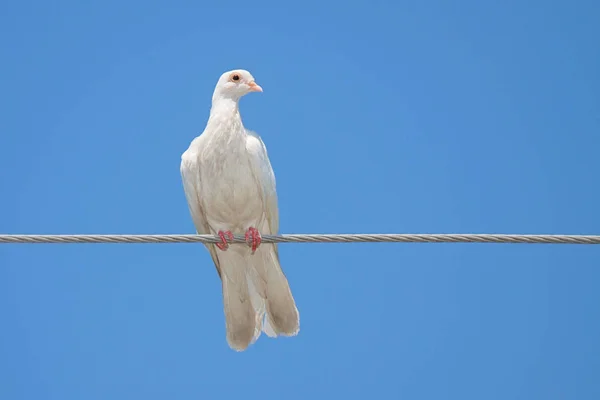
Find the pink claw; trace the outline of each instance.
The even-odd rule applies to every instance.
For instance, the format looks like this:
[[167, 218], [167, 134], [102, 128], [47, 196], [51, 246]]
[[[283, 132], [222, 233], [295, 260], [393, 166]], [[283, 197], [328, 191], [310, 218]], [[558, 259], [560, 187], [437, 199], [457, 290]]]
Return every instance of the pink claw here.
[[247, 243], [251, 248], [252, 249], [252, 253], [253, 255], [260, 245], [262, 240], [260, 232], [255, 228], [253, 227], [249, 227], [245, 235], [245, 239]]
[[221, 239], [221, 243], [216, 243], [216, 245], [220, 250], [225, 251], [229, 248], [229, 243], [227, 239], [231, 242], [233, 242], [234, 238], [234, 237], [231, 231], [224, 231], [226, 232], [220, 231], [219, 230], [218, 235]]

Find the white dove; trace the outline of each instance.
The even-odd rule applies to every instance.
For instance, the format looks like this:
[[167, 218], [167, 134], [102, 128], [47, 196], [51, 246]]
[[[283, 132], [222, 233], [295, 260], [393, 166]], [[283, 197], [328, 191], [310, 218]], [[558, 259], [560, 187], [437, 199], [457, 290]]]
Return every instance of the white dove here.
[[[241, 97], [251, 92], [263, 92], [247, 70], [232, 70], [221, 75], [213, 94], [209, 119], [203, 133], [192, 141], [189, 147], [182, 155], [181, 172], [185, 193], [192, 218], [198, 234], [217, 234], [222, 242], [215, 244], [206, 244], [221, 280], [228, 345], [234, 350], [243, 351], [259, 337], [262, 329], [269, 337], [297, 335], [299, 329], [299, 314], [287, 280], [280, 266], [277, 245], [269, 243], [261, 244], [261, 233], [277, 235], [279, 223], [275, 178], [264, 144], [258, 134], [244, 129], [238, 106]], [[246, 240], [251, 248], [240, 244], [229, 244], [233, 238], [232, 232], [245, 232]]]

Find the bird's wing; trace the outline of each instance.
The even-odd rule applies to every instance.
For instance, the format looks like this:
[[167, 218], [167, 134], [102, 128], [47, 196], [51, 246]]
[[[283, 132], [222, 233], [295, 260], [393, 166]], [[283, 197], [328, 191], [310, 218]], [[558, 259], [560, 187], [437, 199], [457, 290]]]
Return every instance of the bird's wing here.
[[[247, 261], [252, 270], [251, 282], [254, 290], [250, 293], [256, 294], [255, 299], [262, 298], [262, 302], [258, 301], [257, 315], [262, 318], [265, 310], [267, 314], [262, 328], [268, 336], [284, 335], [289, 336], [297, 334], [299, 330], [299, 314], [286, 277], [279, 262], [278, 248], [276, 243], [264, 243], [255, 254], [247, 257]], [[265, 145], [255, 132], [248, 131], [246, 146], [251, 160], [250, 164], [257, 183], [261, 186], [265, 209], [266, 222], [258, 229], [262, 232], [274, 235], [278, 233], [279, 221], [275, 177], [270, 163]]]
[[279, 227], [279, 217], [277, 199], [275, 176], [268, 156], [266, 147], [258, 134], [252, 131], [247, 130], [248, 135], [246, 145], [246, 147], [250, 155], [251, 166], [255, 176], [262, 189], [263, 196], [265, 203], [265, 214], [268, 224], [269, 232], [264, 232], [273, 235], [277, 234]]
[[[202, 206], [202, 202], [200, 196], [200, 166], [198, 160], [197, 154], [187, 152], [183, 154], [180, 169], [185, 194], [192, 219], [198, 234], [214, 234], [209, 225], [204, 211]], [[209, 251], [220, 278], [221, 276], [221, 267], [214, 244], [205, 244]]]

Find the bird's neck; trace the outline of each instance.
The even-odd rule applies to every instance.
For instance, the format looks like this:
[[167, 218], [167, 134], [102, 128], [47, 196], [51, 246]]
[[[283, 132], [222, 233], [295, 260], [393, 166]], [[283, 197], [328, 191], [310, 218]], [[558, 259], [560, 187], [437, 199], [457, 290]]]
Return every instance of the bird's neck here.
[[208, 123], [220, 125], [224, 123], [235, 123], [239, 121], [241, 125], [241, 117], [239, 111], [238, 105], [238, 101], [233, 99], [225, 98], [216, 98], [218, 99], [213, 99], [213, 103], [211, 109]]
[[216, 116], [220, 117], [229, 118], [239, 115], [238, 100], [232, 99], [231, 98], [217, 97], [213, 97], [212, 105], [210, 113], [210, 117]]
[[211, 109], [206, 131], [211, 133], [211, 135], [216, 135], [220, 140], [224, 140], [228, 142], [244, 135], [245, 133], [238, 107], [238, 101], [226, 98], [221, 98], [219, 99], [214, 99]]

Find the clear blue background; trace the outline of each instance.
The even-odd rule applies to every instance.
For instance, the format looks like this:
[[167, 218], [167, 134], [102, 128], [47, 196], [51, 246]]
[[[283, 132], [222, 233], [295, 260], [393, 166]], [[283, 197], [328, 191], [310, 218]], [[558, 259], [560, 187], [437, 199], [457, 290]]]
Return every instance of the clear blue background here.
[[[600, 4], [595, 1], [526, 1], [298, 2], [202, 2], [33, 0], [0, 3], [0, 231], [4, 233], [60, 234], [91, 233], [149, 234], [194, 232], [179, 176], [180, 155], [205, 126], [213, 88], [221, 72], [238, 67], [250, 70], [265, 90], [241, 100], [245, 126], [258, 131], [266, 142], [278, 181], [282, 233], [531, 233], [600, 234], [600, 157]], [[228, 349], [225, 339], [220, 283], [206, 250], [200, 244], [112, 245], [0, 245], [0, 399], [304, 399], [308, 398], [503, 399], [600, 399], [600, 246], [465, 244], [281, 244], [281, 260], [302, 315], [300, 336], [274, 340], [263, 337], [244, 354]]]

